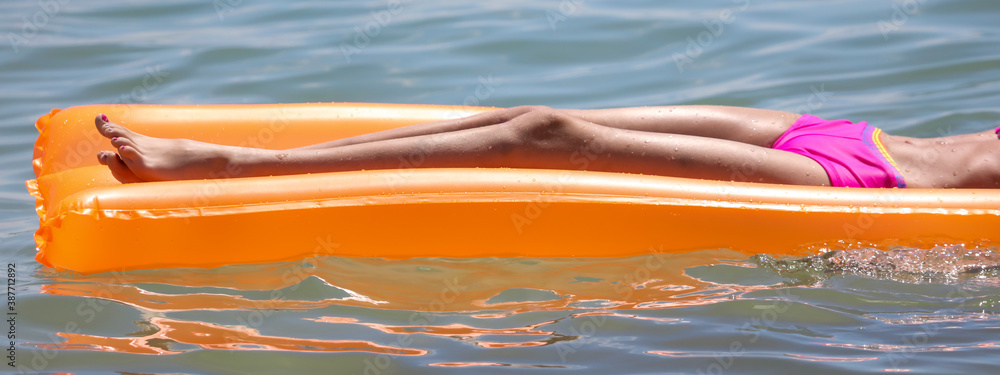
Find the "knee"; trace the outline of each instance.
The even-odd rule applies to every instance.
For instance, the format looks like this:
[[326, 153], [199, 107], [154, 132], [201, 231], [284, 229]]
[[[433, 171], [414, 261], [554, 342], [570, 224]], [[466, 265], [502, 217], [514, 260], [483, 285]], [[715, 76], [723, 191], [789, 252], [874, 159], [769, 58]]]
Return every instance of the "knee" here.
[[527, 114], [548, 111], [552, 111], [553, 109], [549, 107], [545, 106], [535, 105], [526, 105], [524, 106], [511, 107], [504, 110], [501, 115], [503, 117], [503, 121], [510, 121], [516, 118]]
[[522, 105], [524, 106], [511, 107], [510, 110], [515, 113], [519, 114], [523, 114], [537, 111], [552, 110], [552, 108], [546, 106], [540, 105]]
[[531, 109], [520, 115], [511, 121], [511, 128], [516, 134], [518, 139], [525, 143], [542, 142], [549, 142], [555, 139], [565, 138], [567, 135], [566, 127], [573, 125], [572, 119], [567, 115], [557, 110], [546, 107], [531, 107]]

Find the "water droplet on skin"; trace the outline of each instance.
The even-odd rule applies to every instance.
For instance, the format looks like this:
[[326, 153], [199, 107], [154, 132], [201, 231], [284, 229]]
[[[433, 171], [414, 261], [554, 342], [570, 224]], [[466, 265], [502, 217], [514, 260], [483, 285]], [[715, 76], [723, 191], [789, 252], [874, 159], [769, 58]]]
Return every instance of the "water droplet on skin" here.
[[277, 159], [282, 160], [286, 158], [287, 156], [287, 154], [280, 153], [276, 155]]
[[958, 172], [956, 171], [957, 172], [953, 172], [953, 176], [958, 176]]
[[956, 152], [956, 149], [952, 148], [954, 149], [951, 149], [951, 152]]
[[676, 146], [674, 149], [675, 152], [679, 151], [679, 150]]

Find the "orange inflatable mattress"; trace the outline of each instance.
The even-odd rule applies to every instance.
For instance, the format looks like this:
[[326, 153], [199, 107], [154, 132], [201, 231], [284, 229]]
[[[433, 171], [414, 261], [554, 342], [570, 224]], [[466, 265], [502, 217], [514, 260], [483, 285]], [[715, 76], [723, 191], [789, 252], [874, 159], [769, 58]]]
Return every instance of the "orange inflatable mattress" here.
[[787, 186], [582, 171], [493, 169], [419, 169], [419, 152], [410, 160], [400, 160], [400, 169], [357, 171], [271, 177], [119, 184], [94, 157], [98, 150], [111, 150], [110, 143], [98, 134], [92, 121], [98, 112], [129, 128], [152, 136], [189, 138], [208, 142], [278, 149], [291, 148], [384, 129], [478, 113], [489, 108], [418, 105], [331, 103], [309, 104], [172, 106], [148, 105], [94, 105], [55, 110], [36, 121], [40, 135], [35, 146], [33, 164], [36, 179], [27, 181], [28, 190], [36, 197], [40, 226], [36, 234], [39, 262], [49, 267], [88, 273], [158, 268], [209, 268], [235, 264], [287, 261], [316, 256], [399, 258], [424, 257], [468, 258], [485, 257], [621, 257], [654, 253], [726, 248], [750, 253], [799, 254], [852, 245], [923, 245], [964, 243], [968, 246], [994, 246], [1000, 243], [1000, 190], [855, 189]]

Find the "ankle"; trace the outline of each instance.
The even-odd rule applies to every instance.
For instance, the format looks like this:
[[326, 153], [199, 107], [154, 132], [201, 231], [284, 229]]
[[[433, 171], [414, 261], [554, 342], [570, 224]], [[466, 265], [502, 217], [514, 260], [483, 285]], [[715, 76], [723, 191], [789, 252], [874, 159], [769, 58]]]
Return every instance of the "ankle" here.
[[242, 177], [247, 174], [246, 164], [241, 161], [240, 154], [230, 147], [223, 147], [212, 151], [209, 155], [205, 155], [207, 164], [210, 168], [209, 177], [215, 179], [221, 179]]

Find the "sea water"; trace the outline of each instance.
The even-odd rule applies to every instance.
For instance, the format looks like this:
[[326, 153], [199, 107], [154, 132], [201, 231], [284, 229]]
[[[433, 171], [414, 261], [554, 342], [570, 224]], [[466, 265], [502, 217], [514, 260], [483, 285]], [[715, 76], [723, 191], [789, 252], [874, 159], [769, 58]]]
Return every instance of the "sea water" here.
[[[531, 259], [397, 260], [325, 258], [207, 270], [160, 270], [85, 276], [56, 272], [33, 261], [37, 219], [23, 181], [33, 177], [30, 163], [36, 118], [52, 109], [92, 103], [189, 104], [315, 102], [374, 102], [508, 106], [533, 104], [572, 108], [697, 104], [748, 106], [868, 122], [894, 134], [929, 137], [979, 131], [1000, 126], [1000, 3], [988, 0], [805, 1], [797, 0], [627, 1], [572, 0], [475, 2], [438, 0], [310, 1], [207, 0], [153, 1], [8, 0], [0, 3], [0, 262], [8, 269], [9, 299], [17, 314], [7, 316], [4, 372], [103, 374], [108, 373], [176, 374], [309, 373], [403, 374], [436, 373], [549, 373], [822, 374], [899, 372], [918, 373], [997, 373], [1000, 356], [999, 278], [988, 270], [970, 273], [929, 263], [926, 270], [893, 273], [861, 267], [831, 267], [824, 258], [781, 259], [723, 249], [600, 260]], [[920, 259], [941, 259], [943, 248]]]

